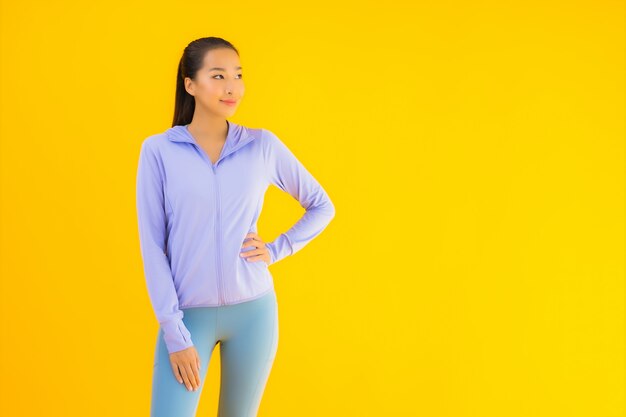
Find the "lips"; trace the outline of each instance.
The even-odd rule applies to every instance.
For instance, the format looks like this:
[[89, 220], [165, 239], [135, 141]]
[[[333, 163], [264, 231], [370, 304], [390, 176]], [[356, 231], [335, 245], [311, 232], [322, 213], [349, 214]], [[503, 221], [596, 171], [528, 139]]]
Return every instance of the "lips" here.
[[220, 100], [223, 102], [229, 104], [235, 104], [236, 102], [236, 100]]

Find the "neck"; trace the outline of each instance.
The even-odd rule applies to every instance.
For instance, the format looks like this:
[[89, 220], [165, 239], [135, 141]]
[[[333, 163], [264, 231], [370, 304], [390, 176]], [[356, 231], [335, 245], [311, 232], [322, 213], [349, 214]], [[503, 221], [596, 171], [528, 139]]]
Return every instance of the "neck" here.
[[224, 142], [227, 136], [228, 130], [228, 125], [226, 119], [221, 116], [216, 116], [204, 113], [202, 113], [195, 111], [192, 121], [188, 126], [189, 130], [197, 140], [211, 142]]

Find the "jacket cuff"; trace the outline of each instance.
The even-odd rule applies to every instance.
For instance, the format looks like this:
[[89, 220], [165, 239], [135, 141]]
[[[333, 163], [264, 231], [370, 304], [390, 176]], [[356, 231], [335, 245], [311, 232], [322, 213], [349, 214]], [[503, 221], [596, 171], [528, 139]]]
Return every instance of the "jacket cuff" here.
[[161, 323], [161, 328], [164, 334], [164, 340], [169, 354], [183, 350], [194, 345], [192, 341], [190, 333], [184, 324], [182, 320], [177, 320], [164, 323]]
[[279, 261], [287, 256], [292, 255], [293, 251], [292, 245], [290, 240], [287, 234], [283, 233], [271, 242], [266, 244], [266, 247], [268, 247], [270, 253], [271, 261], [268, 266]]

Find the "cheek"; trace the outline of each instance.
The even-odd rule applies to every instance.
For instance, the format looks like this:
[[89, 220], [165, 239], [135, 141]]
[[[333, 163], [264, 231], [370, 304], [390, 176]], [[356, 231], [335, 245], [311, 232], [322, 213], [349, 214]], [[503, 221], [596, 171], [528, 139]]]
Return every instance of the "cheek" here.
[[210, 86], [207, 86], [197, 93], [196, 98], [202, 102], [208, 105], [213, 105], [211, 104], [218, 102], [221, 97], [219, 92], [217, 89]]
[[209, 80], [199, 85], [198, 93], [203, 97], [211, 98], [217, 96], [215, 95], [219, 95], [219, 86], [215, 83]]

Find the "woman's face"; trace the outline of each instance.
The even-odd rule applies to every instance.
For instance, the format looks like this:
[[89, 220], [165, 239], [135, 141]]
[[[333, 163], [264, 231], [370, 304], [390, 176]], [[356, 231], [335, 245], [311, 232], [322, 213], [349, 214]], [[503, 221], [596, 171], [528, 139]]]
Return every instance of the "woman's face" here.
[[[188, 93], [195, 97], [196, 107], [201, 107], [204, 111], [216, 114], [226, 118], [233, 114], [237, 108], [244, 93], [244, 83], [242, 77], [242, 72], [238, 54], [230, 48], [220, 48], [208, 51], [205, 55], [202, 68], [196, 74], [196, 80], [185, 77], [185, 87]], [[226, 104], [224, 100], [234, 101], [234, 104]]]

